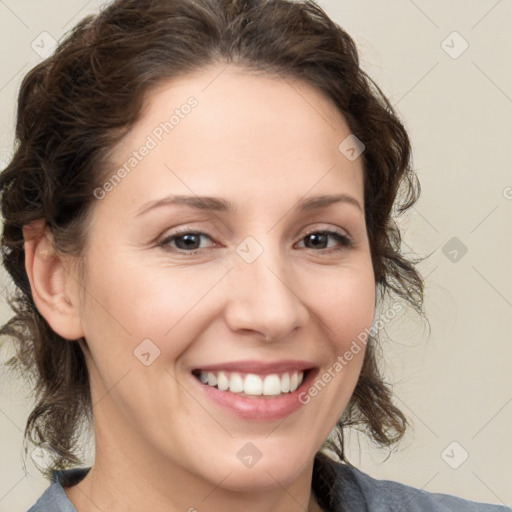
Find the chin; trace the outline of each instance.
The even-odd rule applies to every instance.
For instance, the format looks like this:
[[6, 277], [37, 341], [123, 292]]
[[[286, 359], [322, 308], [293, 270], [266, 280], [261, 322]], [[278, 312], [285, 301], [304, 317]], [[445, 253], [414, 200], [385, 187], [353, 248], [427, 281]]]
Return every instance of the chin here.
[[[239, 492], [262, 491], [281, 486], [286, 486], [298, 478], [301, 472], [305, 471], [308, 461], [304, 460], [291, 460], [284, 457], [284, 454], [274, 454], [271, 456], [262, 455], [260, 459], [251, 466], [246, 466], [237, 459], [231, 462], [222, 472], [230, 476], [223, 482], [222, 486], [231, 490]], [[214, 473], [213, 477], [216, 482], [221, 471], [219, 467]]]

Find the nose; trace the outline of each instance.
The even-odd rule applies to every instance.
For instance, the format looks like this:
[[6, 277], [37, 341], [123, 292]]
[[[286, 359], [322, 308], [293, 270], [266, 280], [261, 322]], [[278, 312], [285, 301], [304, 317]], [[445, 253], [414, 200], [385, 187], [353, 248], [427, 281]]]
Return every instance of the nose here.
[[227, 283], [228, 297], [225, 313], [227, 323], [233, 332], [251, 334], [255, 333], [269, 342], [285, 338], [295, 330], [305, 325], [309, 317], [308, 309], [298, 290], [299, 283], [291, 266], [282, 255], [273, 253], [267, 248], [256, 260], [250, 263], [235, 255], [235, 264], [229, 275], [229, 283]]

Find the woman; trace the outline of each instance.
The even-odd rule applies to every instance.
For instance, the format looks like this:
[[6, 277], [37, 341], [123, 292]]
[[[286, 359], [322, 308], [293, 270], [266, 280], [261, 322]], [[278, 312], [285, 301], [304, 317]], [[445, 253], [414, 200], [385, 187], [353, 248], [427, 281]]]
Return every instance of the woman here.
[[[353, 41], [312, 2], [220, 0], [117, 0], [97, 16], [83, 19], [52, 56], [27, 74], [19, 95], [16, 154], [1, 176], [4, 264], [19, 290], [12, 305], [17, 315], [1, 331], [17, 339], [19, 369], [35, 372], [38, 403], [27, 422], [27, 437], [52, 453], [52, 484], [30, 511], [204, 510], [297, 511], [471, 510], [497, 511], [505, 508], [417, 490], [395, 482], [374, 480], [344, 460], [343, 426], [364, 427], [376, 442], [387, 447], [399, 440], [408, 424], [377, 369], [375, 322], [387, 297], [408, 302], [422, 313], [423, 282], [413, 263], [400, 254], [400, 234], [391, 217], [392, 206], [403, 212], [416, 201], [420, 189], [410, 163], [410, 144], [405, 130], [382, 93], [360, 69]], [[79, 468], [79, 434], [89, 423], [94, 427], [95, 459], [92, 468]], [[335, 428], [338, 445], [328, 437]]]

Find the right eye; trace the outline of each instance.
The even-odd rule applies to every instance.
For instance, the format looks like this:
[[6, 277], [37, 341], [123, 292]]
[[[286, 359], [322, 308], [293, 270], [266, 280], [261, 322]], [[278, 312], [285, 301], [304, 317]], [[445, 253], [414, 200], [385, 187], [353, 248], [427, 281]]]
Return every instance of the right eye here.
[[[167, 236], [159, 242], [158, 246], [163, 248], [172, 252], [179, 252], [181, 251], [188, 254], [195, 254], [201, 250], [199, 246], [201, 243], [201, 238], [203, 237], [211, 240], [211, 238], [206, 234], [202, 232], [197, 232], [185, 230], [182, 230]], [[174, 246], [177, 250], [171, 250]]]

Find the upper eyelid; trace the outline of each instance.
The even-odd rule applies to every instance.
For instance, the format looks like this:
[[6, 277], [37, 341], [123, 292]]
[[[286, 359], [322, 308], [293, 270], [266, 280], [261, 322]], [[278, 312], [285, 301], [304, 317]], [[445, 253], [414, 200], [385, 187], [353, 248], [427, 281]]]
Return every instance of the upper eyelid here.
[[[197, 234], [204, 235], [210, 238], [212, 238], [208, 232], [199, 228], [186, 227], [178, 228], [174, 231], [167, 232], [159, 237], [159, 239], [164, 239], [172, 237], [179, 237], [180, 235], [191, 234]], [[348, 238], [352, 238], [348, 230], [344, 228], [327, 226], [329, 227], [320, 227], [316, 226], [307, 229], [302, 236], [305, 236], [311, 233], [320, 232], [334, 232], [342, 235]]]
[[347, 230], [343, 228], [325, 227], [326, 228], [318, 227], [314, 227], [306, 230], [302, 236], [305, 236], [311, 233], [320, 232], [333, 232], [347, 237], [351, 239], [352, 237], [348, 232]]

